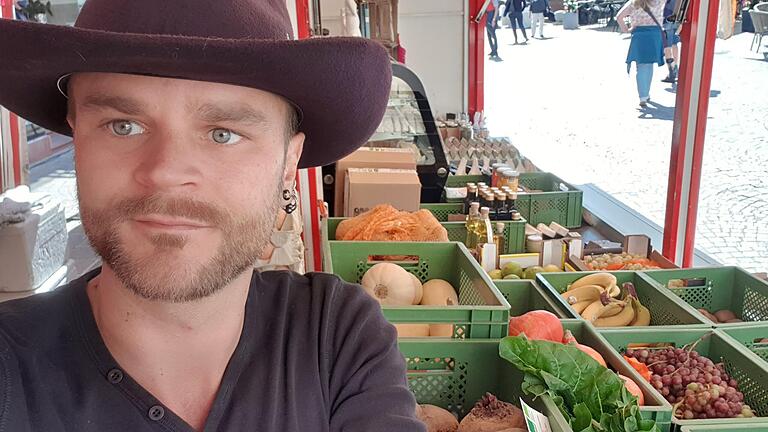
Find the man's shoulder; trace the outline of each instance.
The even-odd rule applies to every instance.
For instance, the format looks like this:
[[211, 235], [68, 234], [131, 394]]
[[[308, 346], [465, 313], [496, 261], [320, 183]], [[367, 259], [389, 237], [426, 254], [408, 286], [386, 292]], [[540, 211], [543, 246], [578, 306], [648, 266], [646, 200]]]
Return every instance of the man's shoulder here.
[[60, 332], [71, 317], [72, 297], [78, 287], [75, 281], [47, 293], [33, 295], [28, 297], [0, 303], [0, 336], [4, 336], [8, 344], [12, 345], [35, 346], [44, 346], [47, 340], [55, 340], [60, 336]]

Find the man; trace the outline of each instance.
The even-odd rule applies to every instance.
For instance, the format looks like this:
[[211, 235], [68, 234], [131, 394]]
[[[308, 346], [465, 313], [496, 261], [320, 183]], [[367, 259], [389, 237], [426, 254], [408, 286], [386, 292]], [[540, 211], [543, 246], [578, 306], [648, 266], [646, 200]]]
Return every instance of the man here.
[[508, 0], [507, 7], [505, 12], [509, 17], [515, 40], [514, 44], [518, 44], [517, 27], [519, 25], [526, 43], [528, 42], [528, 38], [526, 32], [523, 21], [523, 12], [526, 6], [526, 0]]
[[666, 64], [668, 68], [668, 76], [661, 80], [662, 82], [671, 83], [675, 83], [677, 79], [679, 60], [679, 47], [680, 39], [677, 33], [677, 24], [668, 19], [674, 15], [675, 0], [666, 0], [664, 8], [664, 16], [663, 29], [665, 36], [664, 56]]
[[0, 305], [0, 425], [7, 431], [425, 431], [415, 416], [415, 401], [406, 384], [404, 360], [398, 350], [394, 328], [384, 320], [380, 307], [356, 285], [347, 284], [332, 275], [253, 271], [254, 262], [270, 253], [267, 247], [278, 211], [292, 212], [296, 204], [292, 190], [297, 168], [329, 164], [353, 151], [372, 134], [383, 116], [390, 88], [391, 68], [385, 49], [368, 40], [327, 38], [295, 42], [284, 0], [223, 0], [216, 2], [181, 0], [88, 0], [74, 28], [0, 20], [0, 104], [53, 131], [73, 135], [81, 217], [89, 241], [103, 259], [103, 266], [55, 292]]
[[498, 55], [498, 42], [496, 32], [498, 20], [499, 0], [491, 0], [488, 4], [486, 12], [486, 29], [491, 51], [489, 55], [490, 60], [497, 61], [503, 61]]
[[543, 28], [544, 30], [544, 15], [548, 8], [548, 4], [547, 0], [533, 0], [530, 7], [531, 17], [531, 28], [532, 38], [536, 39], [536, 28], [538, 24], [539, 30], [540, 38], [544, 40]]

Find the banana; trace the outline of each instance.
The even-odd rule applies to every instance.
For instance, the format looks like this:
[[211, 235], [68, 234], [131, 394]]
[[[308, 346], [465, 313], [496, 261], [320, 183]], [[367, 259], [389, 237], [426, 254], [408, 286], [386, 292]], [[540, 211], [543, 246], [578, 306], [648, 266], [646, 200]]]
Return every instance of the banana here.
[[591, 321], [596, 318], [597, 315], [601, 310], [604, 306], [601, 300], [596, 300], [587, 306], [581, 314], [582, 318], [588, 321]]
[[597, 285], [585, 285], [568, 291], [560, 295], [571, 305], [572, 305], [582, 301], [592, 300], [593, 301], [599, 299], [604, 289]]
[[596, 327], [619, 327], [626, 326], [635, 318], [635, 311], [632, 302], [626, 302], [621, 312], [613, 316], [605, 318], [600, 317], [593, 321], [593, 325]]
[[607, 288], [612, 285], [616, 285], [617, 281], [616, 277], [609, 273], [601, 272], [599, 273], [595, 273], [585, 276], [580, 279], [576, 280], [568, 289], [571, 290], [587, 285], [598, 285]]
[[621, 293], [621, 289], [615, 284], [613, 285], [612, 285], [608, 288], [606, 290], [612, 298], [617, 298]]
[[602, 314], [601, 313], [600, 318], [606, 318], [614, 316], [620, 313], [623, 309], [622, 307], [617, 308], [613, 307], [615, 308], [606, 308]]
[[636, 304], [634, 305], [636, 310], [634, 319], [630, 322], [630, 326], [649, 326], [651, 321], [651, 317], [649, 309], [641, 304], [635, 300]]
[[586, 300], [588, 301], [583, 301], [576, 303], [570, 306], [575, 310], [575, 312], [581, 315], [588, 306], [594, 302], [590, 300]]

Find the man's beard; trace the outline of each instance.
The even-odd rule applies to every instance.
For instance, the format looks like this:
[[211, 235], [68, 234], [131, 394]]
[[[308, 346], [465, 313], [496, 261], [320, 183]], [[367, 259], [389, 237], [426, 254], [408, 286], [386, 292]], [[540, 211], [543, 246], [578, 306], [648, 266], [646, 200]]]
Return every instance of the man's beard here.
[[[180, 303], [198, 300], [216, 293], [245, 271], [252, 267], [268, 246], [279, 205], [279, 193], [271, 194], [261, 203], [253, 203], [254, 213], [246, 215], [235, 215], [212, 204], [187, 198], [171, 198], [160, 195], [153, 195], [119, 201], [116, 205], [96, 209], [80, 203], [81, 220], [89, 242], [125, 286], [139, 296], [149, 300]], [[136, 257], [134, 252], [127, 248], [120, 236], [119, 228], [124, 227], [135, 217], [151, 214], [185, 218], [204, 223], [221, 232], [221, 244], [216, 252], [202, 263], [195, 262], [183, 264], [174, 263], [167, 255], [186, 247], [190, 239], [188, 235], [163, 233], [151, 235], [152, 253], [142, 257]]]

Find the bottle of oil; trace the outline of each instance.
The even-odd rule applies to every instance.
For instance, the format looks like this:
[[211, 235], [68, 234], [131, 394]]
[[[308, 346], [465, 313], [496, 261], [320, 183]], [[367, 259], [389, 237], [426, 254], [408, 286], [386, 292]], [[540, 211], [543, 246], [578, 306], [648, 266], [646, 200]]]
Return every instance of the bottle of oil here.
[[492, 236], [493, 232], [490, 217], [490, 209], [487, 207], [482, 207], [480, 210], [480, 223], [477, 224], [476, 233], [476, 241], [475, 246], [479, 243], [487, 243], [492, 242]]
[[480, 206], [478, 202], [472, 202], [469, 209], [469, 213], [467, 217], [465, 226], [466, 226], [467, 235], [465, 243], [468, 249], [473, 250], [476, 246], [478, 241], [477, 234], [477, 228], [481, 221], [480, 218]]

